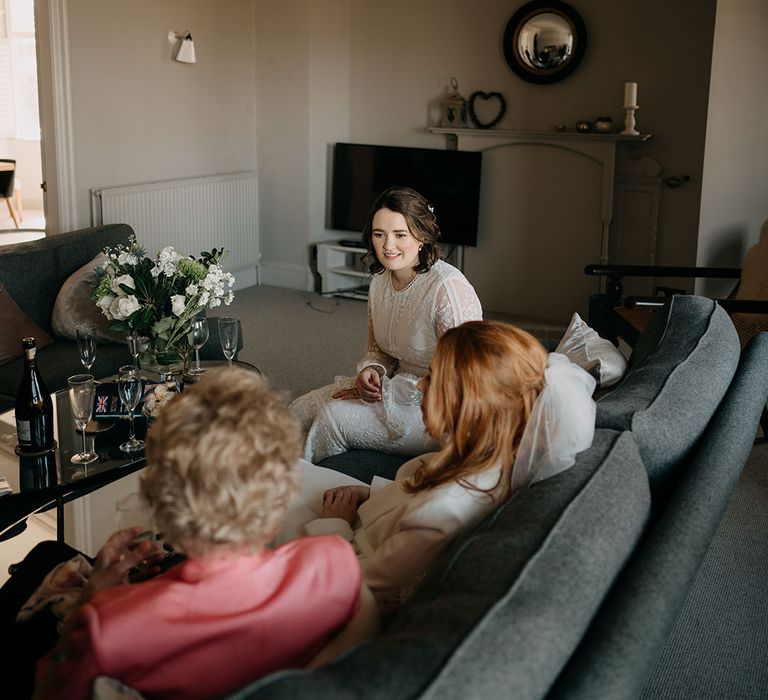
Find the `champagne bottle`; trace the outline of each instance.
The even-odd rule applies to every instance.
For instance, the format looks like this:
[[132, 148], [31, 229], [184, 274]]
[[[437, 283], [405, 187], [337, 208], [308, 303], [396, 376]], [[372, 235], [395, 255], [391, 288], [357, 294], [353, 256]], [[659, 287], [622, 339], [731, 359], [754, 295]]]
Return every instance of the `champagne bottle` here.
[[34, 337], [26, 337], [22, 340], [25, 356], [25, 369], [16, 399], [15, 414], [19, 446], [23, 452], [38, 452], [51, 448], [54, 443], [53, 408], [51, 398], [37, 366], [36, 355], [36, 345]]

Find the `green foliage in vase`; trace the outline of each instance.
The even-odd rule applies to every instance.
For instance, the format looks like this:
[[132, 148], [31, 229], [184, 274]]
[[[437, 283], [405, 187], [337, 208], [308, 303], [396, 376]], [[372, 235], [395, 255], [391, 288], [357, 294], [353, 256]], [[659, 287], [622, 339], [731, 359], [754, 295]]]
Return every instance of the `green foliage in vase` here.
[[172, 353], [185, 342], [192, 318], [199, 312], [232, 302], [234, 277], [229, 273], [224, 272], [220, 264], [228, 252], [214, 248], [211, 252], [202, 252], [199, 258], [182, 256], [169, 246], [161, 250], [154, 259], [148, 257], [132, 236], [128, 244], [104, 249], [109, 259], [97, 271], [99, 277], [91, 295], [97, 305], [111, 322], [109, 328], [115, 331], [136, 332], [150, 338], [156, 352]]

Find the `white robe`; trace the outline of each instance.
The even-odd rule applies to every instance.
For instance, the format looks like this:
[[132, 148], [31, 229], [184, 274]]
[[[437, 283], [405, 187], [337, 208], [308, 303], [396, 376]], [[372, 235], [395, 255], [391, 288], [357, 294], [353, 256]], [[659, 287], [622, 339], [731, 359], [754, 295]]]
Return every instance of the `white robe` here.
[[[363, 574], [363, 580], [369, 586], [381, 608], [388, 609], [398, 604], [407, 597], [449, 542], [477, 525], [498, 506], [498, 500], [491, 495], [454, 482], [413, 494], [405, 492], [401, 484], [416, 471], [424, 459], [430, 459], [433, 455], [424, 455], [402, 464], [393, 482], [378, 476], [372, 480], [370, 497], [358, 508], [358, 520], [352, 528], [345, 520], [337, 518], [319, 518], [323, 492], [327, 489], [343, 485], [368, 485], [341, 473], [302, 461], [302, 488], [288, 512], [276, 545], [305, 535], [336, 534], [351, 542], [356, 550]], [[493, 489], [499, 481], [500, 468], [493, 468], [468, 478], [467, 482], [484, 490]]]
[[368, 313], [369, 319], [368, 350], [356, 368], [356, 373], [368, 366], [375, 366], [385, 373], [382, 382], [382, 402], [366, 403], [361, 400], [332, 400], [332, 393], [355, 385], [355, 377], [337, 377], [336, 383], [312, 391], [296, 399], [289, 408], [301, 420], [306, 436], [304, 459], [316, 463], [328, 457], [352, 449], [369, 449], [408, 456], [414, 456], [435, 449], [436, 445], [425, 432], [420, 409], [421, 394], [416, 388], [416, 381], [427, 372], [439, 338], [445, 331], [467, 321], [482, 319], [482, 309], [474, 289], [458, 270], [444, 261], [437, 261], [427, 273], [417, 275], [411, 283], [399, 292], [394, 289], [390, 270], [373, 276], [369, 290]]

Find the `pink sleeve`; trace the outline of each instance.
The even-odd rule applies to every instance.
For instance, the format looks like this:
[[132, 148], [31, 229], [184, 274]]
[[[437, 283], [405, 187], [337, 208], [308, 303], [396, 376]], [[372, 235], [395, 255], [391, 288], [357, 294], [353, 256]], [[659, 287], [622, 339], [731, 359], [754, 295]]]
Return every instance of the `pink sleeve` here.
[[36, 688], [36, 698], [53, 698], [65, 700], [91, 697], [91, 685], [95, 677], [101, 673], [96, 662], [96, 656], [92, 641], [93, 630], [98, 628], [98, 616], [92, 605], [85, 605], [77, 613], [69, 636], [65, 655], [59, 656], [58, 648], [39, 662], [37, 670], [37, 680], [46, 679], [41, 688]]

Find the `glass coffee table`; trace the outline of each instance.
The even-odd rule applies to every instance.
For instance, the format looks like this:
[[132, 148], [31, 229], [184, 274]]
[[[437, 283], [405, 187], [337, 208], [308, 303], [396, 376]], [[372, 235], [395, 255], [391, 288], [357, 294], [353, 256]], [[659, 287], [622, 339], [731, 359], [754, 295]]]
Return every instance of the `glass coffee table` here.
[[[76, 430], [73, 422], [67, 389], [53, 394], [56, 448], [50, 452], [39, 456], [18, 456], [15, 451], [17, 440], [13, 410], [0, 414], [0, 476], [7, 479], [11, 492], [0, 497], [0, 541], [11, 538], [24, 530], [28, 516], [56, 509], [57, 539], [64, 542], [64, 504], [84, 496], [143, 468], [145, 464], [143, 451], [129, 454], [121, 451], [119, 445], [128, 439], [129, 427], [127, 418], [101, 422], [91, 421], [86, 432], [86, 444], [89, 450], [96, 452], [99, 460], [87, 465], [71, 464], [71, 457], [82, 450], [82, 435]], [[134, 417], [136, 436], [143, 440], [147, 429], [146, 419], [137, 412]], [[207, 368], [220, 367], [225, 363], [217, 361], [205, 361], [200, 364]], [[258, 371], [254, 366], [242, 361], [233, 361], [235, 365]], [[153, 375], [147, 371], [148, 381], [156, 381]]]
[[[14, 414], [13, 410], [0, 414], [0, 475], [6, 478], [12, 492], [0, 497], [0, 541], [24, 531], [26, 517], [56, 508], [57, 539], [64, 541], [64, 504], [94, 491], [140, 469], [145, 465], [143, 452], [128, 454], [121, 451], [118, 446], [128, 437], [128, 419], [120, 419], [108, 422], [92, 422], [86, 432], [86, 442], [88, 449], [98, 453], [98, 461], [85, 465], [71, 464], [71, 457], [82, 450], [82, 435], [76, 431], [72, 418], [67, 390], [53, 394], [56, 447], [50, 452], [36, 456], [17, 456], [15, 451], [16, 437]], [[146, 431], [146, 421], [139, 417], [134, 417], [137, 437], [143, 437]], [[91, 427], [96, 428], [98, 432], [90, 432]]]

